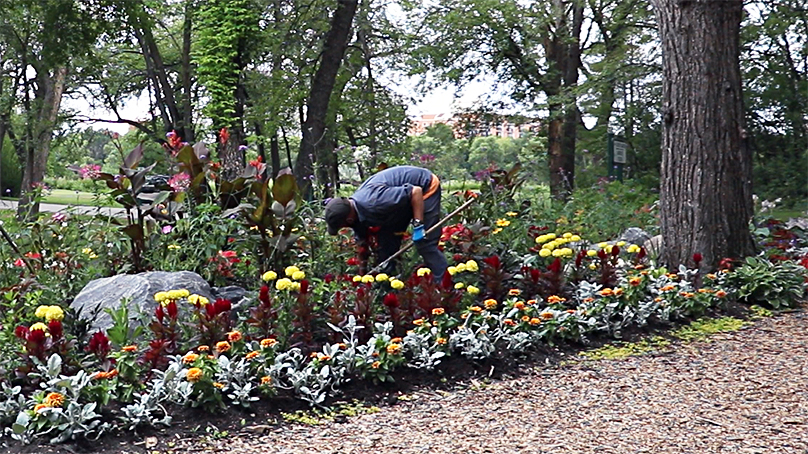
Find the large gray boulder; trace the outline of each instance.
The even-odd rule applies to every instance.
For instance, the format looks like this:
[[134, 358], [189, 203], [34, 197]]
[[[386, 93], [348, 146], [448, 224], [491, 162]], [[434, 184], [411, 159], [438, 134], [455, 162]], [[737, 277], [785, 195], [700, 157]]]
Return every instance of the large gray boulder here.
[[[198, 294], [207, 298], [213, 303], [219, 297], [230, 299], [234, 307], [241, 305], [246, 301], [246, 291], [238, 287], [225, 287], [221, 293], [216, 288], [212, 288], [200, 275], [189, 271], [169, 272], [156, 271], [130, 275], [120, 275], [94, 280], [87, 284], [71, 303], [71, 307], [77, 311], [81, 317], [90, 320], [94, 330], [105, 330], [112, 326], [112, 320], [104, 309], [119, 309], [122, 299], [126, 298], [130, 301], [128, 305], [130, 318], [135, 319], [141, 314], [151, 317], [158, 304], [153, 297], [156, 292], [182, 289], [186, 289], [192, 294]], [[189, 310], [182, 306], [180, 310]]]
[[643, 245], [647, 253], [652, 259], [656, 260], [664, 254], [664, 245], [662, 235], [657, 235], [647, 240]]
[[626, 230], [620, 237], [618, 241], [624, 241], [630, 244], [633, 244], [641, 246], [652, 237], [649, 233], [640, 228], [635, 227], [631, 227]]

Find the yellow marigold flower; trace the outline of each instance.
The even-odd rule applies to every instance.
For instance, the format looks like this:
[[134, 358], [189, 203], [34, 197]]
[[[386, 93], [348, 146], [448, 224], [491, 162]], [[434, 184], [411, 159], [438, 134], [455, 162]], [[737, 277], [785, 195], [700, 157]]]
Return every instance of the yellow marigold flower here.
[[275, 288], [280, 291], [291, 289], [293, 287], [292, 282], [290, 279], [286, 278], [282, 278], [277, 280], [275, 284]]
[[362, 276], [358, 275], [357, 275], [353, 277], [352, 280], [354, 283], [358, 283], [362, 281]]
[[529, 324], [535, 326], [540, 324], [541, 323], [541, 319], [535, 317], [529, 319]]
[[574, 251], [570, 248], [564, 248], [560, 251], [562, 251], [562, 255], [566, 257], [571, 257], [574, 253]]
[[515, 288], [511, 288], [510, 290], [509, 288], [508, 295], [511, 296], [518, 296], [521, 294], [521, 290]]
[[292, 265], [285, 268], [285, 275], [288, 277], [292, 277], [292, 275], [296, 272], [300, 271], [300, 269], [296, 266]]
[[219, 353], [223, 353], [228, 351], [231, 349], [231, 345], [229, 342], [225, 341], [221, 341], [216, 343], [216, 349]]
[[61, 307], [53, 305], [52, 306], [48, 306], [45, 312], [44, 318], [49, 322], [53, 320], [58, 320], [60, 321], [64, 319], [64, 312]]
[[524, 310], [526, 306], [524, 301], [518, 301], [512, 306], [518, 310]]
[[627, 251], [629, 253], [635, 253], [639, 252], [641, 248], [637, 245], [636, 244], [632, 244], [628, 246]]
[[425, 322], [426, 321], [422, 318], [417, 319], [413, 320], [413, 324], [416, 326], [420, 326], [424, 324]]
[[552, 313], [550, 312], [542, 312], [540, 315], [541, 318], [545, 320], [549, 320], [553, 318], [554, 317]]
[[372, 368], [375, 369], [379, 369], [381, 365], [382, 364], [378, 361], [374, 361], [371, 365]]
[[465, 267], [467, 271], [472, 272], [476, 272], [479, 270], [479, 266], [475, 260], [470, 260], [465, 263]]
[[545, 235], [548, 240], [553, 240], [557, 238], [557, 235], [554, 233], [549, 233]]
[[171, 290], [167, 292], [168, 294], [168, 299], [173, 300], [177, 300], [181, 298], [181, 292], [178, 290]]
[[178, 290], [180, 298], [187, 298], [190, 294], [190, 292], [186, 289], [181, 289], [179, 290]]
[[397, 354], [401, 352], [401, 344], [392, 343], [388, 345], [386, 349], [387, 353], [393, 355]]
[[417, 270], [417, 276], [422, 277], [431, 274], [431, 270], [430, 268], [422, 267]]
[[600, 295], [605, 297], [610, 296], [614, 294], [614, 291], [610, 288], [605, 288], [598, 292]]
[[501, 219], [497, 219], [496, 224], [497, 226], [501, 227], [505, 227], [510, 225], [510, 221], [503, 218]]
[[606, 242], [601, 242], [596, 245], [600, 248], [603, 249], [609, 246], [610, 245]]
[[470, 285], [466, 288], [466, 290], [467, 292], [472, 295], [476, 295], [479, 294], [480, 290], [476, 286]]
[[263, 348], [269, 348], [273, 347], [277, 344], [277, 340], [273, 338], [265, 338], [260, 341], [260, 346]]
[[214, 382], [213, 385], [215, 387], [218, 389], [222, 389], [226, 386], [225, 385], [219, 382]]
[[299, 280], [297, 281], [304, 279], [306, 275], [305, 274], [303, 271], [297, 271], [293, 273], [291, 277], [294, 280]]
[[459, 290], [460, 289], [464, 288], [465, 284], [461, 282], [459, 282], [454, 285], [454, 288]]
[[555, 241], [551, 241], [547, 243], [545, 243], [542, 247], [542, 249], [546, 249], [551, 251], [556, 248], [557, 244]]
[[193, 294], [187, 297], [188, 302], [195, 305], [204, 306], [208, 304], [209, 304], [209, 300], [205, 297], [197, 294]]
[[509, 211], [505, 213], [507, 216], [514, 217], [518, 215], [518, 213], [513, 211]]
[[454, 266], [450, 266], [447, 268], [447, 272], [451, 275], [453, 276], [454, 275], [457, 273], [457, 268]]
[[557, 304], [562, 303], [566, 301], [566, 298], [560, 297], [556, 295], [552, 295], [547, 298], [547, 302], [550, 304]]
[[227, 333], [228, 341], [234, 343], [239, 341], [242, 340], [242, 335], [238, 330], [234, 330], [232, 331]]
[[197, 347], [197, 351], [202, 352], [208, 352], [210, 349], [211, 348], [207, 345], [201, 345]]
[[719, 290], [715, 292], [716, 297], [720, 298], [724, 298], [727, 294], [728, 293], [723, 290]]
[[384, 282], [389, 280], [389, 276], [387, 274], [383, 273], [380, 273], [376, 275], [375, 280], [377, 282]]
[[405, 286], [404, 282], [398, 279], [394, 279], [390, 281], [391, 288], [398, 290], [403, 289]]
[[262, 279], [267, 282], [277, 279], [277, 273], [274, 271], [272, 271], [271, 270], [266, 272], [262, 275]]
[[161, 303], [167, 299], [168, 297], [168, 293], [164, 291], [162, 291], [154, 294], [154, 300]]
[[40, 305], [36, 310], [34, 315], [38, 318], [45, 318], [49, 308], [49, 306], [44, 305]]
[[52, 408], [61, 407], [65, 400], [65, 396], [59, 393], [55, 392], [50, 392], [45, 398], [43, 403], [47, 406]]
[[290, 287], [290, 290], [295, 291], [300, 291], [301, 287], [301, 284], [298, 282], [293, 282]]
[[440, 337], [436, 339], [436, 343], [440, 345], [444, 345], [447, 343], [447, 339], [442, 337]]
[[194, 383], [198, 382], [203, 376], [203, 372], [200, 368], [194, 367], [188, 370], [186, 374], [186, 378], [188, 382]]
[[47, 408], [49, 408], [46, 404], [42, 403], [35, 405], [34, 410], [35, 413], [39, 413], [38, 412]]
[[587, 267], [591, 270], [596, 270], [597, 268], [597, 267], [594, 263], [592, 264], [591, 264]]
[[616, 244], [617, 246], [622, 248], [624, 246], [627, 244], [625, 241], [618, 241]]
[[436, 308], [432, 309], [432, 315], [435, 316], [443, 315], [445, 313], [445, 309], [443, 308]]
[[483, 304], [484, 304], [485, 308], [490, 310], [496, 308], [498, 304], [498, 302], [496, 300], [492, 299], [486, 299]]
[[564, 255], [564, 253], [563, 249], [556, 249], [552, 251], [552, 256], [555, 257], [560, 257]]
[[540, 249], [539, 254], [542, 257], [549, 257], [552, 253], [553, 252], [549, 249], [544, 248]]
[[464, 263], [459, 263], [453, 267], [457, 273], [461, 273], [467, 271], [467, 265]]
[[92, 249], [90, 248], [83, 248], [82, 251], [85, 255], [92, 255], [94, 254]]
[[588, 250], [587, 249], [586, 255], [590, 257], [593, 257], [597, 255], [597, 251], [595, 250], [590, 250], [592, 249]]
[[365, 275], [361, 277], [361, 282], [367, 284], [375, 282], [375, 278], [371, 275]]
[[136, 352], [138, 348], [137, 347], [136, 345], [129, 345], [121, 348], [121, 351], [125, 352], [130, 353]]
[[573, 235], [569, 238], [570, 242], [577, 242], [581, 241], [581, 237], [578, 235]]
[[499, 227], [495, 228], [492, 232], [492, 234], [496, 234], [500, 233], [503, 229]]
[[478, 313], [482, 312], [482, 308], [478, 306], [474, 305], [469, 307], [469, 311], [474, 313]]
[[183, 356], [182, 361], [185, 364], [191, 364], [195, 362], [198, 359], [199, 355], [191, 352], [190, 352]]

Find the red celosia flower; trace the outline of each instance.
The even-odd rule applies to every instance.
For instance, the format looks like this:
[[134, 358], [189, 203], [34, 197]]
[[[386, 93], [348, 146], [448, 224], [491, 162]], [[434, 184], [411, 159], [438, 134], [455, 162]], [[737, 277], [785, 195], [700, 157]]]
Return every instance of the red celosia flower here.
[[60, 339], [63, 335], [63, 326], [61, 321], [55, 319], [48, 322], [48, 330], [54, 340]]
[[702, 261], [703, 257], [701, 253], [694, 253], [692, 257], [696, 267], [699, 267], [700, 262]]
[[327, 284], [331, 283], [335, 278], [334, 274], [330, 273], [327, 273], [324, 277], [324, 282]]
[[647, 253], [644, 247], [641, 247], [637, 255], [637, 259], [640, 260], [644, 258], [647, 254]]
[[219, 131], [219, 137], [220, 143], [224, 145], [228, 142], [230, 135], [228, 129], [225, 127]]
[[33, 252], [27, 252], [23, 255], [26, 257], [32, 259], [39, 259], [41, 258], [41, 254]]
[[383, 304], [388, 307], [391, 308], [397, 308], [399, 305], [399, 303], [397, 295], [393, 293], [389, 293], [383, 297]]
[[603, 249], [599, 249], [597, 253], [597, 256], [602, 260], [606, 260], [607, 256], [607, 254]]
[[93, 353], [97, 356], [102, 360], [107, 356], [111, 349], [108, 337], [102, 332], [100, 331], [95, 333], [91, 336], [90, 340], [85, 350], [89, 352]]
[[301, 294], [305, 295], [308, 291], [309, 285], [309, 281], [304, 279], [300, 281], [300, 294]]
[[561, 270], [561, 262], [560, 260], [557, 256], [554, 261], [548, 266], [548, 270], [554, 273], [559, 273]]
[[445, 271], [441, 281], [441, 286], [446, 290], [453, 288], [453, 283], [451, 274], [447, 271]]
[[15, 328], [15, 336], [20, 339], [26, 339], [29, 332], [29, 330], [26, 326], [20, 325]]
[[230, 301], [226, 299], [217, 299], [214, 305], [215, 305], [216, 311], [217, 314], [222, 313], [228, 311], [230, 311], [232, 307]]
[[259, 291], [259, 300], [262, 304], [267, 306], [271, 305], [271, 302], [269, 296], [269, 287], [266, 285], [262, 285], [262, 286]]
[[27, 341], [36, 344], [40, 344], [44, 342], [46, 337], [44, 330], [37, 329], [35, 330], [29, 330], [27, 334]]
[[484, 262], [495, 269], [499, 269], [500, 265], [501, 264], [500, 259], [497, 255], [492, 255], [494, 256], [488, 257], [483, 259]]
[[616, 245], [615, 244], [612, 248], [611, 253], [614, 257], [618, 256], [620, 252], [620, 247]]
[[162, 306], [163, 305], [158, 304], [158, 305], [155, 309], [155, 316], [160, 323], [162, 323], [164, 318], [164, 310]]
[[354, 257], [350, 257], [346, 262], [347, 265], [351, 266], [355, 266], [359, 264], [359, 262], [358, 258]]
[[171, 300], [166, 306], [166, 308], [169, 318], [174, 319], [176, 319], [178, 314], [178, 309], [175, 301]]

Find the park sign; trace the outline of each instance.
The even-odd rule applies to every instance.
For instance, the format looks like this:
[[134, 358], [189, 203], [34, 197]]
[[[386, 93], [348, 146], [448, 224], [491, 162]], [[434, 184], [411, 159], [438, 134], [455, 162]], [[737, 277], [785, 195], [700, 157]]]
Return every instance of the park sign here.
[[622, 137], [610, 133], [608, 134], [607, 149], [608, 174], [609, 180], [618, 180], [622, 182], [623, 172], [623, 167], [627, 160], [627, 153], [628, 145]]

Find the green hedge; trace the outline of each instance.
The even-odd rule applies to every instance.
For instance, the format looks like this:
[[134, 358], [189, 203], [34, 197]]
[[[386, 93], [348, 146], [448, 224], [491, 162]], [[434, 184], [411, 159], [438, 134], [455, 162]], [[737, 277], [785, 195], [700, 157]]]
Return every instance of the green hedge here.
[[12, 146], [7, 139], [3, 145], [2, 153], [0, 155], [0, 188], [3, 196], [10, 195], [5, 191], [11, 188], [11, 196], [18, 196], [20, 192], [20, 188], [22, 180], [22, 166], [13, 150]]

